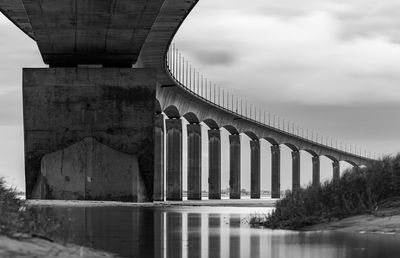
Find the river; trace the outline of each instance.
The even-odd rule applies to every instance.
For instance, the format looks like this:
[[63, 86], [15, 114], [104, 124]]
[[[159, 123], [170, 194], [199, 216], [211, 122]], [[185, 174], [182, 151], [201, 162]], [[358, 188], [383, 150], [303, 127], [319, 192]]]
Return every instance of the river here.
[[252, 228], [248, 223], [250, 214], [270, 212], [272, 208], [238, 207], [172, 207], [35, 207], [34, 210], [52, 217], [62, 222], [60, 227], [52, 236], [67, 242], [83, 245], [115, 253], [123, 257], [176, 258], [214, 257], [221, 258], [230, 257], [253, 258], [270, 257], [277, 258], [302, 257], [328, 258], [355, 257], [400, 258], [400, 236], [388, 235], [330, 232], [305, 232]]

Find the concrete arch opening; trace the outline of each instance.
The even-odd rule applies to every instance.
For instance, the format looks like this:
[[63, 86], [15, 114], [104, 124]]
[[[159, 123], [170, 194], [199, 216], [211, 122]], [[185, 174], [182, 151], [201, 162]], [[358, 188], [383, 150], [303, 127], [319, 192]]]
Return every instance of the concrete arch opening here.
[[212, 119], [204, 119], [206, 120], [201, 121], [209, 127], [209, 129], [213, 129], [218, 130], [220, 127], [216, 121]]
[[300, 169], [301, 164], [300, 161], [300, 155], [299, 148], [295, 145], [291, 143], [281, 143], [281, 166], [282, 170], [281, 179], [281, 185], [283, 186], [282, 191], [289, 190], [293, 191], [300, 188], [300, 180], [301, 176]]
[[312, 159], [313, 155], [308, 151], [304, 150], [300, 150], [300, 164], [301, 162], [300, 172], [301, 176], [300, 177], [300, 185], [303, 189], [304, 188], [308, 186], [312, 183]]
[[261, 197], [264, 198], [269, 198], [271, 194], [271, 146], [272, 146], [270, 142], [264, 139], [260, 139], [260, 148], [261, 156], [260, 169], [261, 173], [260, 174], [260, 181]]
[[231, 135], [239, 135], [239, 132], [234, 126], [230, 125], [224, 125], [226, 126], [222, 126], [222, 128], [226, 129]]
[[269, 143], [269, 144], [274, 145], [279, 145], [279, 144], [274, 138], [268, 137], [262, 137], [262, 139], [263, 139]]
[[292, 190], [292, 185], [293, 179], [292, 172], [292, 164], [293, 166], [292, 155], [293, 149], [291, 148], [286, 144], [280, 144], [280, 185], [280, 189], [283, 193], [287, 190]]
[[164, 111], [164, 113], [168, 118], [173, 119], [179, 119], [181, 116], [179, 112], [179, 111], [176, 106], [170, 105], [172, 106], [168, 106]]
[[351, 161], [345, 160], [340, 160], [339, 165], [340, 163], [340, 176], [343, 176], [344, 173], [348, 171], [350, 172], [351, 171], [355, 168], [358, 168], [357, 164]]
[[340, 178], [340, 164], [338, 160], [334, 157], [330, 155], [321, 155], [321, 182], [332, 180], [336, 180]]
[[193, 112], [189, 112], [183, 115], [183, 116], [188, 123], [191, 124], [200, 124], [200, 122], [197, 116]]

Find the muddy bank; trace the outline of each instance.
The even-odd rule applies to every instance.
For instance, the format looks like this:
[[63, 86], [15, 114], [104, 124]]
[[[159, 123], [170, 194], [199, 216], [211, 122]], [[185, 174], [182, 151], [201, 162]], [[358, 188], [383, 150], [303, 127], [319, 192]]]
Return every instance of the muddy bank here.
[[56, 258], [69, 258], [88, 257], [99, 258], [118, 257], [112, 254], [101, 251], [95, 250], [85, 247], [68, 244], [64, 245], [39, 238], [31, 238], [25, 237], [17, 239], [10, 238], [5, 236], [0, 236], [0, 257], [5, 258], [29, 258], [33, 257]]
[[400, 235], [400, 209], [390, 209], [388, 210], [383, 210], [375, 213], [363, 215], [354, 216], [335, 221], [329, 222], [308, 226], [301, 228], [302, 231], [321, 231], [319, 230], [328, 231], [353, 232], [362, 233], [368, 233], [387, 234]]

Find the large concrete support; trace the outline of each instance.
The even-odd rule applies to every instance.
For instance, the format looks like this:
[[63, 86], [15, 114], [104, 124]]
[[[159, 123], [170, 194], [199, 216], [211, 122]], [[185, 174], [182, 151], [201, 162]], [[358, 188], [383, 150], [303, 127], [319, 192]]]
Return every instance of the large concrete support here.
[[[86, 69], [82, 68], [45, 68], [43, 69], [24, 69], [23, 79], [26, 187], [26, 198], [119, 200], [132, 201], [151, 201], [153, 196], [154, 150], [154, 123], [156, 84], [154, 71], [145, 69], [113, 68]], [[129, 161], [137, 160], [137, 168], [130, 168]], [[140, 185], [144, 185], [144, 189], [140, 191]]]
[[252, 140], [251, 142], [250, 140], [251, 158], [251, 198], [254, 198], [259, 199], [260, 197], [260, 144], [259, 140]]
[[297, 150], [293, 151], [292, 152], [292, 191], [294, 191], [300, 189], [300, 152]]
[[320, 183], [320, 160], [319, 156], [313, 156], [312, 159], [312, 185], [314, 186], [318, 186]]
[[220, 129], [213, 129], [208, 131], [209, 147], [209, 181], [208, 179], [209, 185], [209, 199], [221, 199], [221, 142]]
[[280, 198], [280, 146], [278, 145], [272, 145], [271, 148], [271, 198]]
[[188, 142], [187, 140], [188, 148], [188, 158], [187, 162], [188, 166], [188, 200], [201, 200], [202, 196], [201, 189], [201, 162], [202, 162], [201, 158], [202, 154], [201, 147], [201, 124], [189, 124], [187, 126], [187, 130]]
[[333, 180], [339, 180], [340, 178], [340, 165], [339, 161], [334, 161], [332, 162], [333, 172]]
[[166, 122], [166, 158], [167, 156], [166, 165], [166, 183], [167, 187], [166, 200], [182, 200], [182, 121], [179, 119], [167, 119]]
[[154, 170], [154, 184], [153, 201], [164, 201], [164, 119], [162, 114], [157, 114], [155, 117], [155, 123], [154, 154], [155, 163]]
[[233, 199], [240, 199], [241, 195], [241, 170], [240, 172], [241, 164], [240, 139], [240, 135], [238, 134], [234, 134], [236, 135], [229, 135], [230, 149], [230, 198]]

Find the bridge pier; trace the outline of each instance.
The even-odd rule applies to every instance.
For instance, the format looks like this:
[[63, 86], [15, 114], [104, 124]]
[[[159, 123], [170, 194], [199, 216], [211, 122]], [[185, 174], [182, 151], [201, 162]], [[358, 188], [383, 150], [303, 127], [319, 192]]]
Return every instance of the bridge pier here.
[[251, 156], [251, 198], [258, 199], [260, 198], [260, 144], [259, 140], [250, 140]]
[[320, 183], [320, 157], [318, 156], [313, 156], [312, 159], [312, 185], [314, 186], [318, 186]]
[[340, 165], [339, 161], [334, 161], [332, 162], [333, 170], [333, 180], [339, 180], [340, 178]]
[[292, 191], [294, 191], [300, 189], [300, 153], [298, 150], [294, 150], [293, 152], [292, 150]]
[[155, 161], [154, 174], [154, 184], [153, 201], [164, 201], [164, 118], [162, 114], [156, 114], [155, 118], [154, 147], [154, 157]]
[[272, 145], [271, 148], [271, 198], [280, 198], [280, 146], [278, 145]]
[[201, 147], [201, 124], [189, 124], [187, 126], [187, 130], [188, 142], [187, 140], [188, 148], [188, 153], [187, 151], [188, 159], [187, 161], [188, 165], [188, 200], [201, 200], [202, 196], [201, 189], [201, 158], [202, 154]]
[[212, 129], [208, 131], [209, 149], [209, 177], [208, 181], [209, 185], [209, 199], [221, 199], [221, 134], [219, 129]]
[[154, 177], [154, 124], [156, 84], [155, 72], [150, 69], [110, 68], [42, 68], [38, 69], [23, 69], [23, 85], [26, 193], [27, 199], [82, 199], [136, 201], [151, 201], [153, 197]]
[[240, 136], [239, 134], [235, 134], [233, 135], [229, 135], [230, 149], [230, 199], [240, 199], [241, 195], [241, 163], [240, 140]]
[[167, 184], [166, 199], [169, 200], [178, 201], [182, 200], [182, 121], [177, 118], [171, 119], [166, 119], [166, 149], [167, 153], [166, 168], [166, 186]]

